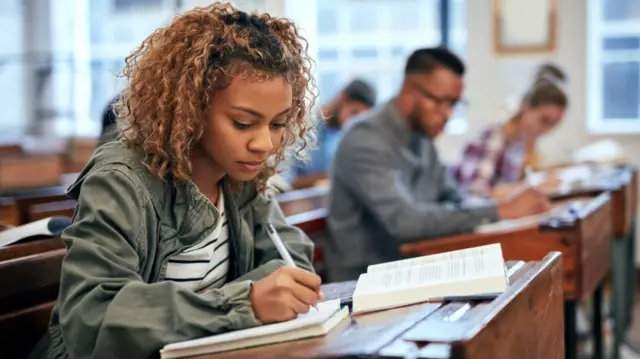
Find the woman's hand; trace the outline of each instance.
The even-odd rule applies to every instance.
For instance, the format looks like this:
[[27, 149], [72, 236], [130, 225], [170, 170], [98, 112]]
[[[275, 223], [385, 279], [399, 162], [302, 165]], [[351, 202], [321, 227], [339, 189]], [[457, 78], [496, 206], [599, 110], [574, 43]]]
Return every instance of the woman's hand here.
[[256, 318], [261, 321], [266, 323], [271, 322], [279, 322], [293, 319], [300, 313], [304, 313], [308, 312], [310, 306], [315, 306], [322, 297], [320, 290], [321, 278], [317, 275], [306, 270], [287, 266], [283, 266], [271, 274], [261, 280], [256, 282], [252, 288], [249, 296]]

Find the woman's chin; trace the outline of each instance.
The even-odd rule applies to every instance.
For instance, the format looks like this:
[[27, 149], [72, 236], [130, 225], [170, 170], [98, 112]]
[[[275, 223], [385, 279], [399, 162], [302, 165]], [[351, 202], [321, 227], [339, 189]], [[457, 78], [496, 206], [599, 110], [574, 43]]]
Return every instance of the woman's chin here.
[[237, 173], [228, 173], [229, 178], [237, 182], [248, 182], [253, 180], [257, 177], [258, 173], [257, 173], [235, 172]]

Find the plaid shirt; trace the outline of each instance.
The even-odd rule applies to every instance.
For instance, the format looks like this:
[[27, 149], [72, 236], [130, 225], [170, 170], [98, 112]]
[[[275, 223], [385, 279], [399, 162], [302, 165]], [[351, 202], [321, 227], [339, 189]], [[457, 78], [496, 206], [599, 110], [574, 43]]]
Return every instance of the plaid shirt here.
[[512, 183], [520, 180], [522, 176], [522, 170], [525, 154], [524, 145], [521, 141], [513, 142], [508, 142], [504, 136], [500, 125], [492, 125], [481, 132], [479, 136], [465, 146], [461, 162], [452, 170], [453, 176], [458, 182], [460, 188], [472, 193], [484, 196], [489, 196], [493, 187], [500, 183]]

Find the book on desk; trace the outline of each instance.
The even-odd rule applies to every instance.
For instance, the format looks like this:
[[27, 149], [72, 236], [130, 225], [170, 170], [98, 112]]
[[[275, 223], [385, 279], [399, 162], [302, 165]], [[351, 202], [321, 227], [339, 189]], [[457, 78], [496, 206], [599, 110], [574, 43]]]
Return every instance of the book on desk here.
[[[367, 273], [361, 274], [350, 295], [353, 301], [353, 313], [358, 314], [405, 306], [430, 301], [441, 301], [465, 298], [481, 300], [494, 298], [507, 289], [507, 274], [500, 244], [493, 244], [484, 246], [369, 266]], [[226, 333], [165, 346], [161, 351], [162, 359], [178, 358], [240, 349], [314, 337], [324, 336], [350, 315], [346, 306], [341, 305], [341, 298], [334, 298], [318, 304], [317, 310], [312, 309], [309, 313], [299, 315], [295, 320]]]

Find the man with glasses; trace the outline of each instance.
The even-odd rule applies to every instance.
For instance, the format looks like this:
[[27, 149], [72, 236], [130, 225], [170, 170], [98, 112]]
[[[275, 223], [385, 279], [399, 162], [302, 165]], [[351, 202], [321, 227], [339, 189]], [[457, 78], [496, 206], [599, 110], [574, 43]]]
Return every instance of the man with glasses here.
[[329, 202], [328, 227], [331, 234], [326, 247], [325, 256], [330, 282], [356, 279], [369, 265], [400, 259], [399, 247], [403, 243], [446, 236], [473, 231], [476, 226], [503, 218], [515, 218], [545, 212], [551, 207], [545, 196], [531, 189], [526, 189], [499, 203], [486, 200], [464, 198], [440, 161], [434, 143], [435, 138], [442, 133], [455, 107], [460, 101], [463, 90], [464, 65], [458, 57], [444, 48], [428, 48], [415, 51], [409, 58], [405, 68], [404, 81], [398, 94], [385, 105], [359, 116], [348, 124], [336, 154]]

